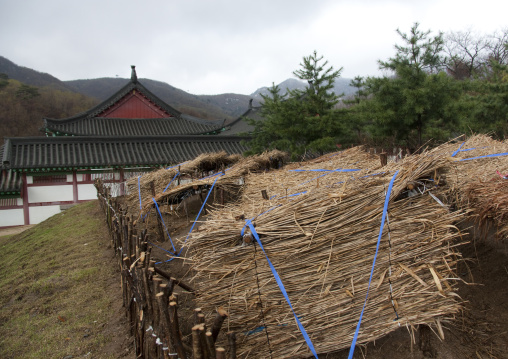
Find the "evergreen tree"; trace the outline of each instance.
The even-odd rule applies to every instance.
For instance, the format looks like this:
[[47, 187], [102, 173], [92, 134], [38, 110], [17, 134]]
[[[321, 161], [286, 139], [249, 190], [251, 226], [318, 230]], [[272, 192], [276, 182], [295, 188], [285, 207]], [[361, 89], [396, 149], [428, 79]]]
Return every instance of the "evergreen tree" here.
[[303, 90], [290, 90], [285, 96], [281, 95], [278, 86], [273, 85], [267, 96], [263, 96], [262, 114], [265, 119], [264, 121], [250, 121], [255, 127], [253, 134], [253, 139], [249, 144], [251, 149], [248, 153], [259, 153], [269, 149], [277, 149], [290, 152], [294, 159], [310, 151], [324, 152], [335, 149], [342, 127], [338, 114], [334, 109], [340, 98], [333, 91], [334, 82], [340, 75], [342, 69], [334, 70], [332, 66], [327, 67], [328, 63], [315, 51], [312, 55], [303, 58], [300, 68], [292, 73], [300, 79], [308, 81], [308, 86]]
[[434, 37], [430, 37], [430, 31], [423, 32], [419, 28], [419, 24], [415, 22], [408, 35], [397, 30], [403, 41], [403, 45], [396, 45], [396, 56], [386, 61], [379, 61], [380, 69], [392, 70], [394, 77], [369, 78], [367, 82], [368, 89], [373, 95], [374, 102], [371, 106], [375, 109], [374, 125], [371, 130], [373, 135], [384, 138], [392, 136], [395, 145], [403, 145], [420, 148], [424, 140], [440, 138], [444, 139], [453, 127], [455, 118], [448, 110], [451, 101], [459, 96], [460, 90], [455, 81], [440, 70], [443, 68], [444, 60], [440, 54], [443, 48], [443, 41], [441, 33]]

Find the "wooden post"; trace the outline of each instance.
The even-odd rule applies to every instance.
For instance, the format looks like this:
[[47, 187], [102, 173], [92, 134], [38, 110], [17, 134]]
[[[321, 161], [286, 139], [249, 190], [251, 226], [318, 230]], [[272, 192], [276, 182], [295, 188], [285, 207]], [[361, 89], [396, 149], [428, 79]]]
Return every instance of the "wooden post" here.
[[184, 348], [180, 334], [180, 330], [179, 325], [177, 311], [177, 302], [172, 300], [169, 304], [169, 311], [171, 328], [171, 332], [175, 346], [176, 351], [180, 358], [186, 358], [186, 352]]
[[210, 331], [206, 331], [205, 335], [206, 341], [206, 345], [209, 353], [213, 353], [211, 355], [212, 359], [215, 352], [215, 344], [213, 339], [212, 334]]
[[[165, 241], [165, 238], [161, 219], [162, 213], [156, 213], [157, 223], [157, 229], [160, 243]], [[156, 196], [155, 189], [154, 181], [153, 181], [151, 182], [150, 183], [151, 192], [153, 199]]]
[[219, 333], [224, 320], [228, 315], [228, 313], [221, 307], [217, 309], [217, 315], [212, 325], [211, 329], [213, 341], [216, 342]]
[[385, 152], [383, 152], [379, 154], [381, 165], [383, 167], [387, 165], [387, 153]]
[[200, 342], [200, 338], [199, 331], [200, 325], [195, 325], [192, 329], [192, 343], [193, 355], [193, 359], [203, 359], [203, 357]]
[[216, 359], [226, 359], [225, 350], [224, 348], [220, 347], [218, 348], [216, 348]]
[[234, 332], [230, 332], [229, 334], [228, 332], [228, 341], [230, 350], [230, 354], [229, 355], [230, 359], [236, 359], [236, 335]]

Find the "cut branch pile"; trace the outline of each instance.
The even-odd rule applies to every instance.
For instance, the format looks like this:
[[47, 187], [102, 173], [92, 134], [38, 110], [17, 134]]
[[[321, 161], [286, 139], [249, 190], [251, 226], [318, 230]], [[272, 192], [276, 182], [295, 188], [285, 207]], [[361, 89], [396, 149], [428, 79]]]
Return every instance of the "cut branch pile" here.
[[[341, 186], [320, 186], [295, 197], [252, 220], [270, 260], [280, 276], [295, 310], [319, 354], [350, 346], [366, 294], [380, 226], [386, 189], [392, 172], [344, 182]], [[428, 194], [412, 197], [405, 195], [408, 184], [428, 178], [449, 162], [445, 157], [424, 155], [410, 157], [396, 166], [400, 170], [393, 188], [388, 214], [389, 224], [385, 225], [358, 342], [363, 343], [374, 340], [401, 326], [411, 327], [423, 323], [434, 325], [440, 333], [441, 324], [461, 308], [454, 292], [454, 269], [459, 257], [453, 248], [453, 241], [459, 234], [452, 224], [462, 216], [459, 212], [451, 213]], [[202, 308], [213, 308], [223, 304], [229, 313], [227, 330], [239, 333], [237, 353], [241, 357], [268, 357], [270, 350], [276, 358], [307, 357], [310, 353], [260, 247], [252, 244], [254, 237], [248, 230], [242, 239], [240, 234], [245, 222], [238, 219], [244, 208], [237, 205], [218, 210], [191, 238], [189, 255], [194, 264], [194, 282], [198, 289], [197, 301]]]

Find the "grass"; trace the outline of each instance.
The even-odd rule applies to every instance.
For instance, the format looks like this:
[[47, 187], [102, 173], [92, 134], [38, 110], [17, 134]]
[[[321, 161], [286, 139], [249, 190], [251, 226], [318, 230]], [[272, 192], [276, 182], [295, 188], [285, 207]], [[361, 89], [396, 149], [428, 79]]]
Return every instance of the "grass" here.
[[110, 310], [114, 301], [120, 301], [118, 285], [118, 276], [111, 251], [106, 250], [109, 240], [103, 218], [98, 208], [97, 202], [93, 201], [73, 207], [18, 235], [0, 237], [0, 358], [49, 358], [82, 357], [88, 354], [95, 358], [102, 348], [112, 339], [104, 334], [102, 328], [112, 317], [119, 315]]

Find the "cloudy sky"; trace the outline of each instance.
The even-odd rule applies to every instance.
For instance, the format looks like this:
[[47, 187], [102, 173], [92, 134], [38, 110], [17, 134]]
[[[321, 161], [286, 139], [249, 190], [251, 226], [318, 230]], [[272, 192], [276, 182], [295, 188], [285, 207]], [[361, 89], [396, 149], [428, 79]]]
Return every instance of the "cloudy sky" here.
[[508, 26], [508, 0], [450, 0], [315, 0], [258, 0], [254, 1], [232, 0], [91, 0], [81, 1], [59, 0], [0, 0], [0, 54], [18, 65], [48, 73], [62, 80], [86, 79], [104, 77], [130, 77], [130, 65], [136, 65], [138, 76], [166, 82], [176, 87], [194, 94], [242, 93], [250, 94], [260, 87], [278, 83], [292, 76], [292, 72], [298, 68], [303, 56], [308, 56], [315, 50], [335, 68], [343, 68], [342, 77], [379, 75], [377, 60], [385, 60], [394, 55], [394, 46], [399, 40], [396, 29], [408, 32], [413, 23], [420, 22], [422, 30], [429, 30], [433, 33], [472, 30], [482, 34], [491, 34]]

